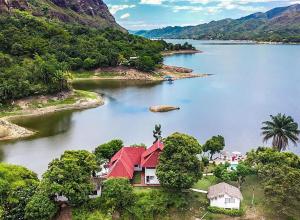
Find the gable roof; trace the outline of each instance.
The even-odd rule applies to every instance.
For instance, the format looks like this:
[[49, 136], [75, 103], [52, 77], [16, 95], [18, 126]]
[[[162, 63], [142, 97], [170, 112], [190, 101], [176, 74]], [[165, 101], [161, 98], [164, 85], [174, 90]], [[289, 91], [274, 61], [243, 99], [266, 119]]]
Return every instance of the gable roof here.
[[141, 166], [144, 167], [155, 167], [157, 166], [160, 153], [163, 149], [164, 147], [163, 143], [160, 141], [158, 141], [156, 142], [142, 154], [141, 162]]
[[108, 178], [113, 177], [122, 177], [131, 179], [133, 178], [134, 168], [135, 165], [139, 165], [141, 161], [141, 156], [145, 149], [144, 147], [124, 147], [118, 151], [112, 158], [109, 163], [110, 170], [109, 168]]
[[238, 188], [228, 184], [224, 182], [217, 184], [210, 187], [209, 186], [208, 192], [208, 196], [207, 194], [208, 199], [211, 199], [215, 197], [221, 196], [226, 194], [229, 196], [240, 199], [241, 199], [242, 201], [243, 197], [239, 189]]

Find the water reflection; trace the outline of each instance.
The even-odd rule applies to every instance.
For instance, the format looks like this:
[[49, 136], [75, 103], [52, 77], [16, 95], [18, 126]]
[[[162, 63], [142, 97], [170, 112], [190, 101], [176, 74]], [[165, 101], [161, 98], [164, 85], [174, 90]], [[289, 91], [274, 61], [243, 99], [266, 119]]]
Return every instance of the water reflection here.
[[38, 133], [34, 136], [27, 138], [27, 140], [34, 139], [38, 137], [48, 137], [64, 133], [69, 130], [72, 126], [72, 115], [75, 111], [65, 111], [63, 112], [48, 114], [44, 116], [32, 116], [15, 119], [11, 121], [13, 122], [23, 127], [24, 127], [28, 128], [37, 132]]

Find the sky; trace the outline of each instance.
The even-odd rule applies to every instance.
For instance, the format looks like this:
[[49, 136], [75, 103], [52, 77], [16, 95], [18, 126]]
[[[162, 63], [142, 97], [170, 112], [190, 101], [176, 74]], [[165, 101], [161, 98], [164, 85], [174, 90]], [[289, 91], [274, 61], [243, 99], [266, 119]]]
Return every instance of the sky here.
[[129, 30], [146, 30], [170, 26], [182, 26], [195, 25], [209, 22], [213, 20], [218, 20], [226, 18], [238, 18], [256, 12], [264, 12], [275, 7], [286, 6], [297, 3], [300, 3], [300, 0], [188, 0], [112, 0], [103, 0], [108, 6], [110, 11], [114, 16], [119, 24]]

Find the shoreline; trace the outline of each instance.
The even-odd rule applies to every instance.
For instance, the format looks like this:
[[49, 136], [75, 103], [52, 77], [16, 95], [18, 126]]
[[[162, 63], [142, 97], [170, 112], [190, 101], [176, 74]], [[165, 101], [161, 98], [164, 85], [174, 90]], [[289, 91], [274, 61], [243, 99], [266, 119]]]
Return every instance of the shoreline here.
[[163, 57], [164, 55], [164, 57], [166, 56], [170, 56], [180, 54], [190, 54], [203, 53], [203, 51], [199, 50], [174, 50], [172, 51], [165, 51], [161, 53]]
[[[19, 126], [11, 121], [18, 118], [44, 115], [61, 111], [74, 110], [80, 110], [98, 107], [104, 104], [103, 98], [99, 95], [93, 92], [89, 92], [77, 90], [74, 90], [70, 92], [59, 93], [55, 95], [51, 95], [32, 97], [16, 100], [15, 104], [18, 108], [15, 110], [3, 112], [3, 117], [0, 113], [0, 141], [14, 140], [24, 138], [35, 135], [39, 131], [35, 131]], [[164, 76], [171, 76], [173, 80], [191, 78], [206, 77], [211, 75], [209, 74], [201, 74], [193, 73], [192, 69], [182, 67], [163, 65], [156, 69], [151, 73], [141, 71], [131, 68], [122, 66], [114, 67], [99, 68], [92, 72], [86, 77], [75, 77], [72, 82], [88, 80], [133, 80], [156, 81], [165, 81]], [[177, 54], [189, 54], [202, 53], [198, 50], [179, 50], [177, 51], [167, 51], [161, 55], [165, 56], [169, 56]], [[85, 93], [86, 97], [82, 96], [76, 97], [76, 93], [80, 93]], [[70, 103], [70, 98], [72, 98], [73, 103]]]
[[[58, 112], [62, 111], [73, 110], [81, 110], [90, 108], [94, 108], [100, 106], [104, 104], [103, 98], [99, 95], [95, 93], [89, 93], [95, 95], [94, 99], [89, 97], [85, 98], [79, 97], [74, 103], [68, 104], [64, 104], [50, 105], [45, 107], [37, 108], [31, 108], [18, 110], [14, 112], [10, 115], [0, 117], [0, 129], [4, 130], [7, 134], [6, 136], [0, 137], [0, 141], [14, 140], [24, 138], [35, 135], [38, 132], [19, 126], [11, 121], [15, 120], [14, 119], [26, 117], [37, 116]], [[54, 96], [42, 96], [31, 98], [22, 99], [17, 101], [19, 103], [23, 103], [30, 104], [30, 100], [46, 100], [52, 98], [56, 98], [61, 94]], [[65, 95], [64, 99], [68, 98], [74, 94], [73, 91], [68, 93], [64, 93]]]
[[173, 66], [166, 65], [162, 65], [161, 67], [156, 69], [151, 73], [140, 71], [133, 68], [123, 66], [113, 67], [99, 68], [82, 77], [80, 74], [73, 74], [74, 78], [72, 81], [74, 82], [88, 80], [127, 80], [160, 81], [165, 81], [164, 76], [171, 76], [173, 80], [177, 80], [181, 79], [190, 78], [206, 77], [211, 74], [199, 73], [193, 73], [193, 70], [188, 68]]

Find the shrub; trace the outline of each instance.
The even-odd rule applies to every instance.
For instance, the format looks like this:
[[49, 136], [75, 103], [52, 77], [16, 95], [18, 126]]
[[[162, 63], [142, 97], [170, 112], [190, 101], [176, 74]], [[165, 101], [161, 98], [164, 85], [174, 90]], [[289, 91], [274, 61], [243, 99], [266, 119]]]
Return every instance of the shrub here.
[[210, 206], [206, 209], [210, 212], [219, 214], [223, 214], [231, 216], [242, 216], [244, 214], [244, 210], [242, 209], [236, 210], [238, 209], [229, 209], [221, 208]]

